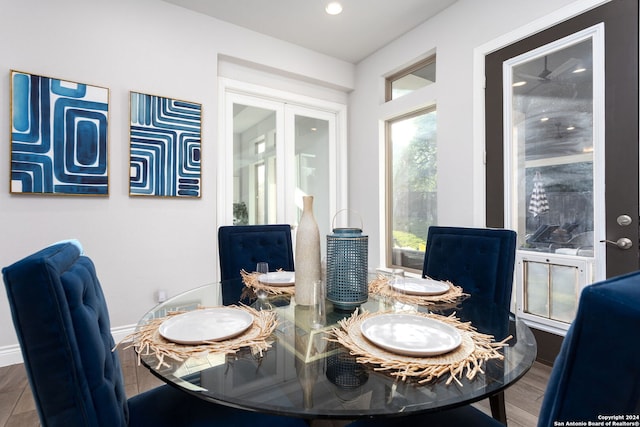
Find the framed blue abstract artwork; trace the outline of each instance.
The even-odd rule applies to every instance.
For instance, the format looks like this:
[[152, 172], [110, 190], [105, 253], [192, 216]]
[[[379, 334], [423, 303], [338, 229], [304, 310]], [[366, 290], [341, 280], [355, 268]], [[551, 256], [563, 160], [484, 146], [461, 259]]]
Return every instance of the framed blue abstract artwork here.
[[108, 196], [108, 135], [109, 89], [11, 70], [11, 166], [10, 193], [65, 195], [89, 195]]
[[130, 127], [130, 195], [170, 197], [201, 197], [201, 104], [157, 96], [131, 92], [130, 97], [131, 122]]

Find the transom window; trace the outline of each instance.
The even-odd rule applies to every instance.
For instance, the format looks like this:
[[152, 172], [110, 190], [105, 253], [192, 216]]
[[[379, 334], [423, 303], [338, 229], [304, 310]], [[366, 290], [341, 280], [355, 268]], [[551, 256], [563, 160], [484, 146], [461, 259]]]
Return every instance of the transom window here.
[[386, 89], [385, 100], [390, 101], [398, 98], [436, 82], [436, 57], [433, 55], [417, 63], [412, 66], [390, 76], [386, 80]]

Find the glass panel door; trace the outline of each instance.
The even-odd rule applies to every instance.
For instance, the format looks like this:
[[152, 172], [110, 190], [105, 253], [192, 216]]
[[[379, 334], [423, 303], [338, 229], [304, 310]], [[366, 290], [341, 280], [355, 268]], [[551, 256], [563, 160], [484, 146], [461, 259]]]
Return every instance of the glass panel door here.
[[282, 109], [280, 105], [238, 98], [232, 104], [233, 153], [232, 157], [233, 171], [233, 223], [238, 225], [249, 224], [266, 224], [278, 222], [278, 196], [277, 185], [282, 178], [278, 176], [278, 151], [281, 143], [278, 139], [278, 112]]
[[[638, 2], [613, 0], [561, 22], [548, 22], [540, 31], [518, 40], [485, 53], [485, 84], [486, 224], [491, 227], [506, 227], [518, 230], [520, 247], [517, 252], [516, 297], [517, 313], [535, 328], [563, 335], [568, 325], [564, 313], [570, 313], [551, 291], [552, 280], [545, 273], [554, 265], [567, 266], [576, 265], [574, 272], [585, 277], [568, 280], [581, 291], [584, 284], [638, 270], [640, 257], [638, 184]], [[593, 151], [588, 150], [588, 131], [553, 125], [544, 137], [536, 130], [551, 122], [551, 115], [541, 115], [544, 108], [556, 109], [561, 104], [577, 107], [563, 110], [565, 119], [591, 117]], [[566, 67], [582, 57], [575, 52], [590, 45], [592, 70], [570, 70]], [[558, 295], [574, 294], [574, 288], [563, 281]], [[591, 74], [591, 89], [577, 79]], [[563, 274], [571, 269], [551, 273], [566, 279], [575, 275]], [[531, 202], [536, 179], [539, 184], [533, 206]], [[539, 93], [537, 97], [523, 95], [527, 90]], [[574, 130], [579, 130], [583, 138], [574, 138]], [[539, 303], [532, 305], [533, 295], [540, 297]], [[549, 226], [536, 235], [536, 231], [543, 225]], [[571, 240], [582, 231], [581, 240]], [[532, 267], [529, 260], [543, 264]], [[544, 353], [557, 350], [546, 346]], [[537, 104], [538, 114], [529, 108]], [[535, 151], [534, 143], [545, 151]], [[591, 102], [586, 96], [592, 91]]]
[[344, 206], [346, 156], [337, 154], [347, 150], [338, 146], [338, 116], [342, 117], [341, 113], [233, 92], [226, 92], [225, 97], [224, 133], [226, 142], [219, 147], [221, 155], [220, 170], [224, 171], [219, 179], [220, 197], [220, 224], [227, 224], [268, 224], [283, 223], [290, 224], [294, 231], [302, 211], [302, 196], [309, 195], [314, 196], [314, 213], [323, 242], [324, 236], [330, 232], [332, 215], [336, 213], [337, 206]]
[[[595, 235], [602, 235], [602, 220], [604, 216], [602, 135], [594, 125], [602, 116], [601, 95], [603, 62], [597, 32], [594, 28], [541, 47], [505, 62], [505, 105], [511, 106], [508, 116], [507, 147], [510, 176], [508, 225], [518, 232], [518, 267], [517, 284], [520, 312], [525, 315], [532, 315], [564, 330], [573, 319], [580, 291], [586, 284], [603, 275], [604, 263], [596, 263], [599, 246], [595, 244]], [[529, 258], [530, 251], [543, 257]]]
[[335, 114], [298, 106], [287, 105], [285, 112], [286, 116], [285, 126], [288, 137], [286, 141], [292, 141], [292, 155], [296, 161], [292, 162], [293, 168], [289, 172], [293, 186], [293, 198], [292, 203], [295, 208], [291, 224], [297, 224], [302, 214], [302, 197], [307, 195], [314, 196], [313, 211], [318, 225], [321, 238], [321, 254], [324, 255], [325, 236], [330, 233], [332, 216], [335, 212], [335, 204], [331, 195], [336, 193], [331, 190], [336, 184], [336, 174], [333, 148], [336, 141]]
[[[296, 174], [297, 192], [296, 201], [305, 195], [314, 195], [314, 215], [319, 216], [322, 223], [326, 223], [329, 210], [329, 195], [328, 189], [329, 178], [328, 173], [329, 169], [328, 152], [329, 125], [328, 121], [305, 116], [295, 115], [295, 153], [297, 169]], [[296, 203], [296, 219], [300, 219], [303, 208]]]

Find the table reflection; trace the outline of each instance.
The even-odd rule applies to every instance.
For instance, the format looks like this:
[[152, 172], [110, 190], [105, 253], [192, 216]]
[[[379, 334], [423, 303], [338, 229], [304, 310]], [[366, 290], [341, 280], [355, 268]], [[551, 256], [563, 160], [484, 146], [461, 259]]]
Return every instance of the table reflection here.
[[[533, 363], [536, 353], [536, 343], [530, 330], [524, 323], [490, 303], [471, 296], [451, 305], [420, 307], [444, 315], [454, 314], [464, 322], [470, 322], [482, 333], [494, 335], [498, 342], [512, 334], [509, 346], [503, 349], [504, 360], [488, 360], [484, 367], [485, 374], [479, 374], [472, 380], [462, 377], [459, 383], [445, 384], [445, 378], [421, 386], [414, 381], [402, 381], [382, 372], [377, 372], [372, 366], [359, 363], [342, 345], [327, 340], [328, 332], [340, 321], [353, 313], [335, 310], [330, 301], [326, 303], [326, 326], [317, 329], [312, 326], [313, 313], [309, 307], [295, 305], [295, 298], [279, 296], [271, 301], [278, 318], [278, 325], [273, 336], [272, 347], [260, 357], [246, 348], [232, 355], [210, 355], [181, 362], [173, 362], [167, 367], [156, 367], [153, 355], [142, 356], [143, 363], [156, 375], [167, 382], [171, 382], [201, 398], [236, 407], [264, 412], [312, 418], [350, 419], [368, 416], [395, 416], [399, 413], [426, 412], [477, 401], [501, 390], [521, 377]], [[206, 306], [220, 290], [216, 284], [189, 291], [154, 308], [141, 321], [164, 316], [168, 311], [178, 309], [194, 309], [200, 304]], [[359, 309], [375, 312], [385, 308], [387, 303], [383, 297], [371, 296]]]

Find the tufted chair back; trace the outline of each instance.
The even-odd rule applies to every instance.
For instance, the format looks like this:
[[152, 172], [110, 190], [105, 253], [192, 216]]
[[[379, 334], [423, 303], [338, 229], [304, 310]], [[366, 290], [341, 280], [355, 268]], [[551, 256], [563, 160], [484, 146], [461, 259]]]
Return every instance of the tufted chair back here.
[[25, 365], [42, 427], [209, 427], [213, 425], [223, 427], [308, 427], [302, 419], [257, 413], [216, 404], [198, 397], [196, 392], [185, 392], [167, 384], [153, 388], [126, 399], [123, 384], [122, 372], [111, 334], [106, 303], [92, 261], [84, 255], [78, 241], [69, 241], [48, 247], [3, 269], [4, 280], [15, 327], [22, 350]]
[[640, 272], [635, 272], [588, 286], [582, 291], [576, 317], [565, 338], [552, 370], [543, 401], [538, 422], [538, 427], [548, 427], [569, 421], [578, 422], [599, 422], [608, 420], [602, 416], [623, 416], [618, 421], [625, 421], [624, 415], [640, 414], [640, 366], [638, 362], [640, 351], [640, 341], [637, 337], [640, 326]]
[[21, 347], [28, 376], [42, 426], [126, 426], [128, 422], [128, 406], [124, 389], [120, 363], [116, 352], [111, 352], [114, 346], [106, 303], [92, 261], [83, 255], [78, 242], [65, 242], [48, 247], [3, 269], [3, 275], [14, 324]]
[[427, 244], [422, 274], [438, 280], [449, 280], [455, 284], [461, 286], [466, 292], [488, 299], [507, 310], [510, 308], [515, 260], [516, 234], [513, 230], [498, 229], [454, 227], [431, 226], [428, 231]]
[[240, 271], [243, 269], [250, 272], [255, 270], [257, 262], [265, 261], [269, 263], [270, 272], [280, 269], [288, 271], [294, 271], [294, 263], [291, 227], [287, 224], [278, 224], [274, 225], [252, 225], [220, 226], [218, 234], [219, 256], [221, 271], [221, 279], [225, 282], [222, 287], [223, 305], [238, 303], [242, 291], [242, 287]]

